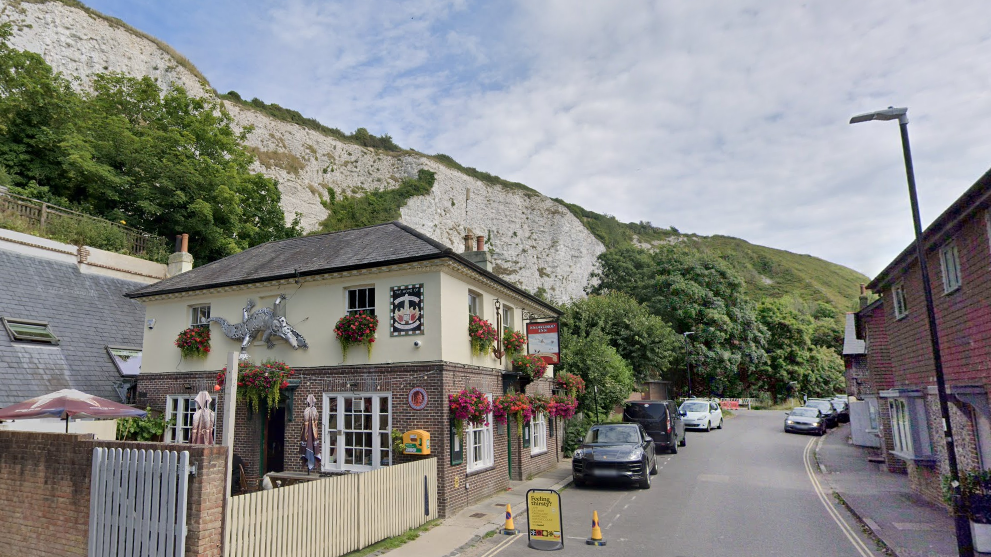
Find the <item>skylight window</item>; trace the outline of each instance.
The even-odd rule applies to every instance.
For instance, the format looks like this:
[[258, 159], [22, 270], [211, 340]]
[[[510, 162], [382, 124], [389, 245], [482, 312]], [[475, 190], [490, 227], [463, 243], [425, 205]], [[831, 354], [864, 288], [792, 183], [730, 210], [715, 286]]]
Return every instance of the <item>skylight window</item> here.
[[54, 344], [59, 344], [59, 340], [51, 330], [47, 322], [36, 321], [20, 319], [13, 319], [2, 317], [0, 320], [12, 340]]
[[139, 375], [141, 367], [142, 355], [142, 350], [140, 349], [107, 346], [106, 349], [117, 369], [119, 373], [123, 376], [131, 377]]

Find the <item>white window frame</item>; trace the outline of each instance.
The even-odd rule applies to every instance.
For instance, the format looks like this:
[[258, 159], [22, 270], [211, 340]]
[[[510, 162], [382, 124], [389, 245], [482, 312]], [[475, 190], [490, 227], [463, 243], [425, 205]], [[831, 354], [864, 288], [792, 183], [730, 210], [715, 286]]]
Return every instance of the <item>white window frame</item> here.
[[[376, 315], [375, 285], [365, 285], [367, 286], [350, 287], [345, 289], [345, 300], [346, 314], [350, 315], [356, 313], [363, 312], [368, 315]], [[366, 302], [364, 306], [358, 303], [359, 291], [365, 291]], [[352, 306], [351, 293], [355, 292], [355, 304]]]
[[209, 327], [209, 320], [211, 312], [211, 304], [198, 304], [190, 306], [190, 327]]
[[548, 435], [546, 414], [542, 413], [538, 413], [531, 421], [530, 425], [531, 437], [531, 441], [530, 445], [531, 451], [531, 456], [536, 456], [547, 452], [547, 443]]
[[167, 395], [165, 418], [168, 421], [175, 418], [175, 423], [169, 426], [165, 435], [165, 442], [170, 443], [189, 443], [192, 434], [193, 416], [196, 410], [195, 396], [191, 395]]
[[49, 344], [58, 345], [60, 341], [58, 337], [54, 334], [47, 322], [23, 319], [19, 319], [2, 317], [0, 321], [7, 332], [12, 341], [22, 341]]
[[886, 395], [890, 415], [891, 427], [891, 435], [893, 446], [892, 454], [902, 459], [917, 462], [923, 461], [928, 462], [933, 460], [933, 452], [929, 432], [928, 421], [926, 417], [925, 400], [921, 395], [907, 395], [896, 393]]
[[502, 325], [503, 329], [500, 334], [505, 335], [505, 331], [515, 331], [515, 322], [514, 318], [515, 310], [512, 306], [504, 305], [502, 309]]
[[955, 291], [960, 288], [962, 281], [959, 256], [958, 250], [954, 241], [940, 249], [940, 260], [941, 264], [943, 285], [945, 294]]
[[482, 318], [481, 310], [482, 306], [482, 295], [474, 291], [468, 290], [468, 311], [469, 315], [474, 315]]
[[892, 294], [895, 319], [901, 319], [908, 315], [908, 310], [905, 295], [903, 282], [899, 282], [892, 287]]
[[[487, 416], [485, 421], [488, 425], [471, 423], [466, 424], [466, 437], [465, 449], [467, 454], [465, 459], [467, 472], [474, 472], [494, 467], [493, 417], [491, 411]], [[491, 404], [492, 394], [485, 394]], [[475, 451], [477, 447], [480, 456], [476, 459]]]
[[[323, 434], [321, 450], [321, 467], [323, 471], [334, 471], [349, 470], [359, 472], [372, 470], [391, 465], [394, 461], [391, 438], [392, 424], [392, 393], [378, 391], [376, 392], [323, 392], [322, 423], [321, 429]], [[372, 461], [369, 465], [345, 463], [345, 455], [341, 450], [345, 443], [344, 398], [372, 398], [372, 426], [370, 430], [372, 438]], [[336, 429], [330, 430], [330, 407], [334, 406]], [[383, 405], [388, 415], [385, 428], [380, 427]], [[387, 462], [382, 461], [382, 451], [387, 452]], [[331, 397], [337, 399], [334, 405], [329, 404]]]

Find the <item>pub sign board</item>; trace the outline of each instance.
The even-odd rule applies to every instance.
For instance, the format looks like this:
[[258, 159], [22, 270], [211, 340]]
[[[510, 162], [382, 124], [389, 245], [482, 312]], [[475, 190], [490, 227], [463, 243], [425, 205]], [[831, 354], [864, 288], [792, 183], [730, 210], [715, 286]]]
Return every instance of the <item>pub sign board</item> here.
[[553, 365], [558, 364], [560, 360], [560, 356], [559, 325], [557, 321], [549, 322], [531, 322], [526, 324], [527, 338], [527, 346], [528, 354], [535, 354], [540, 356], [546, 364]]
[[557, 491], [544, 489], [530, 489], [526, 493], [527, 512], [528, 546], [534, 549], [548, 551], [559, 550], [563, 548], [563, 521], [560, 495]]
[[390, 336], [397, 336], [420, 335], [424, 334], [423, 297], [423, 283], [410, 285], [394, 286], [390, 288], [390, 307], [391, 319]]

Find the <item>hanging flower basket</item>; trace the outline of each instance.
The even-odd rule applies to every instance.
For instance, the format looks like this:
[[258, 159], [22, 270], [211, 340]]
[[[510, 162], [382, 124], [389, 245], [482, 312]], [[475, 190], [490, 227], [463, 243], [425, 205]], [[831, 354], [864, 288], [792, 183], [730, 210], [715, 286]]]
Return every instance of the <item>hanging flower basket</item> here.
[[506, 355], [510, 358], [522, 353], [527, 343], [525, 335], [523, 333], [509, 329], [506, 329], [503, 336], [503, 344]]
[[516, 419], [517, 427], [517, 434], [522, 436], [523, 424], [531, 421], [534, 415], [534, 411], [530, 399], [527, 395], [511, 391], [493, 400], [493, 414], [497, 422], [501, 424], [506, 424], [510, 416]]
[[337, 338], [341, 345], [343, 358], [346, 362], [348, 348], [354, 345], [365, 344], [370, 359], [371, 357], [372, 346], [375, 341], [374, 337], [377, 330], [378, 320], [376, 316], [367, 314], [363, 312], [358, 312], [343, 316], [338, 321], [334, 329]]
[[190, 327], [181, 332], [175, 340], [175, 346], [179, 348], [183, 358], [205, 358], [210, 351], [210, 331], [209, 327]]
[[484, 393], [474, 388], [469, 388], [454, 394], [449, 394], [449, 410], [454, 423], [455, 430], [463, 437], [464, 425], [468, 423], [488, 425], [488, 416], [492, 409], [492, 404]]
[[549, 413], [549, 407], [551, 400], [550, 398], [542, 394], [537, 393], [528, 396], [534, 417], [543, 414], [546, 415]]
[[[263, 403], [267, 406], [268, 414], [279, 405], [282, 389], [289, 386], [288, 379], [296, 373], [284, 363], [275, 361], [267, 361], [257, 366], [248, 362], [239, 363], [238, 370], [237, 401], [247, 401], [248, 409], [256, 413], [261, 410]], [[226, 379], [227, 369], [226, 367], [217, 374], [217, 387], [223, 387]]]
[[471, 344], [472, 355], [477, 356], [488, 354], [491, 350], [497, 336], [496, 330], [489, 321], [482, 319], [475, 315], [471, 315], [470, 318], [468, 332]]
[[578, 402], [575, 397], [568, 395], [553, 395], [548, 404], [548, 412], [550, 416], [566, 419], [572, 418], [576, 413]]
[[532, 380], [540, 379], [546, 373], [548, 366], [539, 355], [532, 354], [528, 355], [520, 355], [515, 357], [512, 361], [514, 371]]
[[570, 373], [559, 374], [556, 380], [556, 387], [564, 391], [572, 397], [585, 391], [585, 381], [580, 377]]

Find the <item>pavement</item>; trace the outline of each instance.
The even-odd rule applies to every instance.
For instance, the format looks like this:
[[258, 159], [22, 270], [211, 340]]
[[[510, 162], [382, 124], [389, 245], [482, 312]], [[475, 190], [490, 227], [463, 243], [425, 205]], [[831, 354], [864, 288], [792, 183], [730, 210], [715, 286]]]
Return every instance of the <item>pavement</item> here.
[[526, 528], [526, 510], [525, 499], [528, 489], [546, 489], [561, 490], [572, 483], [571, 459], [566, 459], [559, 462], [557, 466], [527, 481], [511, 481], [508, 489], [485, 499], [451, 517], [444, 519], [442, 523], [423, 534], [415, 540], [385, 554], [394, 557], [441, 557], [457, 555], [467, 546], [473, 545], [489, 532], [501, 529], [505, 522], [505, 508], [508, 503], [511, 507], [516, 529], [521, 530]]
[[850, 424], [843, 424], [823, 438], [817, 450], [817, 458], [826, 484], [842, 497], [851, 511], [898, 557], [950, 557], [958, 555], [953, 518], [946, 509], [928, 502], [912, 490], [907, 475], [888, 473], [882, 464], [869, 462], [868, 457], [880, 457], [880, 449], [855, 446], [850, 441]]

